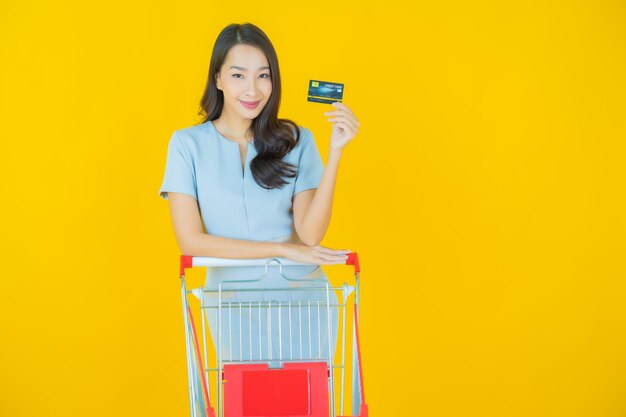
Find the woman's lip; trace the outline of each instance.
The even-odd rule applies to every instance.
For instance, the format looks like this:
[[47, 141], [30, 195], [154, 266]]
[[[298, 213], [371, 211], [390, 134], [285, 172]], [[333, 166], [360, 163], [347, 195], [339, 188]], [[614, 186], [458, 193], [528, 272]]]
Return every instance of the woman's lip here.
[[242, 101], [240, 100], [243, 105], [248, 108], [253, 108], [257, 106], [260, 102], [260, 100], [258, 101], [250, 102]]

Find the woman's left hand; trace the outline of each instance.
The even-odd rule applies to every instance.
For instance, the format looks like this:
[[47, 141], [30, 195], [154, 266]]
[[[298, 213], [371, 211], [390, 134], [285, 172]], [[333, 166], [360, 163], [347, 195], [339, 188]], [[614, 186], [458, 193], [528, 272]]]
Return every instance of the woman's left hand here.
[[335, 110], [330, 111], [323, 113], [327, 116], [335, 116], [328, 119], [328, 120], [333, 122], [330, 146], [332, 150], [342, 150], [348, 142], [352, 140], [356, 134], [360, 125], [360, 124], [350, 109], [344, 104], [340, 102], [335, 102], [330, 105], [335, 106]]

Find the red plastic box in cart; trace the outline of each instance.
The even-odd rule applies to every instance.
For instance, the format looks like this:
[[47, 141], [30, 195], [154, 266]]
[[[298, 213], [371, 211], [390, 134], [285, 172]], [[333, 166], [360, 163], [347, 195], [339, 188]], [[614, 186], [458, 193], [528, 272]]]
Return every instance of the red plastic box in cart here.
[[[367, 417], [368, 411], [364, 394], [358, 327], [360, 267], [357, 252], [349, 253], [346, 265], [354, 265], [355, 285], [342, 284], [336, 287], [320, 280], [319, 287], [287, 288], [290, 293], [315, 290], [320, 299], [301, 301], [267, 301], [261, 297], [238, 301], [228, 297], [228, 292], [245, 290], [249, 293], [285, 290], [264, 285], [264, 278], [268, 273], [268, 268], [278, 268], [284, 280], [293, 280], [283, 274], [282, 266], [311, 265], [284, 258], [256, 259], [233, 259], [185, 256], [180, 256], [180, 272], [185, 329], [191, 417], [259, 417], [263, 416], [320, 417], [348, 416], [344, 412], [347, 381], [352, 399], [352, 416]], [[220, 283], [216, 290], [203, 288], [186, 289], [185, 269], [197, 267], [238, 267], [242, 266], [264, 267], [265, 272], [251, 288], [248, 281], [232, 281]], [[258, 340], [240, 338], [239, 342], [231, 343], [226, 350], [223, 345], [230, 335], [256, 331], [258, 326]], [[347, 364], [346, 340], [348, 333], [352, 333], [351, 363]], [[200, 300], [196, 313], [188, 298], [191, 292]], [[214, 322], [218, 329], [209, 331], [208, 318], [211, 314], [218, 319]], [[325, 317], [329, 326], [325, 327], [319, 317]], [[266, 344], [269, 348], [265, 354], [260, 348]], [[237, 356], [235, 352], [244, 352], [244, 345], [248, 353]], [[205, 302], [210, 297], [217, 301], [213, 303]], [[331, 322], [331, 316], [337, 318], [336, 325]], [[311, 325], [317, 319], [318, 327]], [[207, 342], [213, 336], [215, 343]], [[303, 337], [303, 327], [308, 334]], [[308, 352], [302, 345], [309, 345]], [[237, 313], [233, 321], [233, 310]]]

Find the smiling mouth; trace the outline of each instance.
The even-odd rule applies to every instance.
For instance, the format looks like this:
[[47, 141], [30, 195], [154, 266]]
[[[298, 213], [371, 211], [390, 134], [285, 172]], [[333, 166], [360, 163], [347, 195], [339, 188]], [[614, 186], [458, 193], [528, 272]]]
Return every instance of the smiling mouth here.
[[243, 106], [249, 109], [251, 109], [255, 108], [259, 105], [260, 101], [250, 102], [242, 101], [240, 100]]

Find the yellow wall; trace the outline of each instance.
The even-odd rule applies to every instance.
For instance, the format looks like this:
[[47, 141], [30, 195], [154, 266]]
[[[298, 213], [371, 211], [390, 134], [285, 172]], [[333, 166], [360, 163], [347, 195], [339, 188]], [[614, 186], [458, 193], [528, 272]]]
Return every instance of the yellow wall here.
[[[278, 51], [284, 87], [281, 115], [312, 129], [325, 160], [331, 128], [322, 113], [330, 107], [305, 100], [308, 79], [345, 82], [345, 100], [361, 121], [361, 131], [344, 152], [331, 226], [325, 246], [358, 250], [363, 265], [363, 351], [368, 402], [374, 416], [623, 416], [626, 412], [626, 316], [624, 184], [625, 7], [618, 1], [430, 2], [408, 8], [406, 1], [354, 2], [58, 2], [12, 1], [0, 5], [0, 109], [2, 121], [0, 160], [2, 258], [0, 316], [0, 416], [183, 416], [188, 406], [176, 245], [166, 202], [157, 195], [163, 174], [168, 140], [173, 130], [192, 125], [206, 78], [211, 49], [218, 32], [230, 22], [252, 21], [266, 31]], [[336, 278], [348, 271], [341, 266], [327, 269]], [[202, 273], [190, 277], [200, 284]]]

